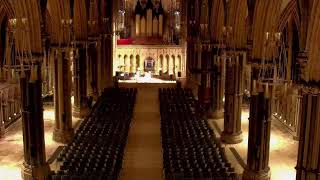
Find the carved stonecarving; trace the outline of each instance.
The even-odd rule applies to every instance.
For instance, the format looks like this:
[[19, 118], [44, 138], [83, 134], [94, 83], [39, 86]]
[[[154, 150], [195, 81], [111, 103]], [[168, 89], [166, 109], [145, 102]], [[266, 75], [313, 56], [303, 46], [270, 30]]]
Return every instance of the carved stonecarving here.
[[301, 87], [284, 84], [284, 85], [277, 86], [275, 89], [275, 95], [272, 104], [273, 111], [273, 115], [276, 119], [280, 121], [293, 137], [294, 139], [298, 139], [299, 135], [300, 125], [300, 120], [299, 118], [301, 114], [301, 104], [302, 94]]
[[[181, 72], [181, 77], [185, 77], [186, 72], [185, 71], [186, 68], [184, 66], [186, 65], [185, 58], [186, 58], [183, 53], [186, 49], [182, 46], [156, 45], [149, 46], [135, 45], [121, 46], [116, 47], [116, 55], [115, 60], [113, 65], [114, 69], [114, 73], [119, 70], [121, 71], [121, 66], [125, 65], [128, 66], [137, 68], [137, 70], [131, 68], [130, 73], [136, 72], [139, 68], [139, 66], [143, 66], [145, 58], [151, 58], [156, 61], [155, 64], [155, 72], [156, 76], [162, 69], [162, 72], [166, 72], [168, 67], [171, 73], [175, 72], [176, 75], [178, 75], [178, 71]], [[133, 56], [134, 60], [129, 63], [136, 62], [140, 65], [130, 64], [124, 64], [126, 57], [130, 57]], [[178, 64], [178, 69], [173, 65]]]

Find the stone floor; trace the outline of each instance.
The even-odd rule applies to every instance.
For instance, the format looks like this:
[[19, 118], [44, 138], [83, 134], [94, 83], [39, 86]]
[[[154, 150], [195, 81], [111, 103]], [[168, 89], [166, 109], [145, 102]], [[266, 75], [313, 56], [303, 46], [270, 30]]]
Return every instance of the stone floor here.
[[[4, 138], [0, 139], [0, 180], [21, 180], [21, 171], [20, 169], [23, 162], [23, 146], [22, 125], [21, 120], [19, 120], [16, 122], [7, 129], [7, 132]], [[54, 125], [54, 110], [52, 106], [47, 106], [43, 108], [45, 109], [44, 114], [45, 141], [46, 150], [46, 154], [47, 160], [54, 153], [58, 146], [64, 145], [52, 140], [52, 137]], [[73, 126], [77, 125], [79, 121], [76, 117], [73, 121]]]
[[[161, 85], [157, 85], [156, 87], [140, 85], [138, 90], [136, 106], [134, 112], [134, 118], [131, 125], [123, 166], [124, 168], [121, 174], [121, 179], [125, 180], [128, 179], [132, 180], [139, 179], [162, 179], [162, 153], [161, 149], [159, 104], [157, 92]], [[280, 179], [287, 180], [295, 180], [295, 169], [297, 154], [298, 142], [293, 140], [275, 119], [272, 124], [270, 151], [270, 164], [272, 180], [276, 180]], [[20, 166], [23, 160], [23, 145], [21, 125], [21, 121], [18, 121], [8, 129], [5, 137], [0, 140], [0, 180], [21, 180]], [[249, 114], [247, 110], [243, 110], [242, 117], [243, 142], [236, 145], [224, 145], [225, 147], [227, 156], [237, 171], [241, 175], [246, 164], [248, 135], [248, 118]], [[45, 107], [44, 116], [46, 152], [47, 159], [54, 153], [58, 146], [63, 145], [53, 141], [52, 137], [54, 117], [54, 111], [52, 106]], [[216, 120], [209, 120], [210, 124], [215, 130], [218, 137], [223, 128], [223, 118]], [[79, 123], [79, 119], [74, 119], [73, 126], [75, 126]], [[135, 87], [134, 85], [124, 85], [126, 86]]]
[[161, 133], [160, 135], [160, 117], [158, 95], [158, 87], [145, 87], [139, 86], [134, 112], [134, 116], [129, 133], [128, 142], [126, 149], [123, 165], [123, 170], [121, 171], [120, 180], [152, 180], [163, 179], [162, 174], [162, 169], [163, 165], [162, 160]]
[[[270, 160], [269, 164], [271, 171], [271, 180], [277, 180], [281, 179], [286, 180], [295, 180], [295, 176], [296, 172], [295, 169], [297, 158], [298, 145], [298, 141], [293, 140], [291, 136], [285, 130], [282, 126], [277, 120], [273, 120], [271, 128], [270, 151]], [[242, 175], [243, 169], [247, 162], [248, 135], [248, 122], [249, 113], [247, 109], [242, 110], [242, 125], [243, 141], [236, 145], [224, 145], [228, 159], [233, 165], [237, 173]], [[220, 137], [221, 132], [223, 129], [223, 119], [219, 119], [215, 120], [209, 120], [210, 125], [214, 128], [216, 133], [217, 137]]]

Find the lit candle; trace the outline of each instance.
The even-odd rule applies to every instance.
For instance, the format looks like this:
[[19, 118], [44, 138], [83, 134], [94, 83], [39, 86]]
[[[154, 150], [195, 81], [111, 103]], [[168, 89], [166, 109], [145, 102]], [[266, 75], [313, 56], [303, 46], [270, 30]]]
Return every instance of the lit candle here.
[[279, 32], [274, 34], [276, 35], [275, 36], [276, 40], [278, 40], [278, 42], [281, 38], [281, 33]]
[[266, 33], [266, 40], [270, 39], [269, 38], [269, 34], [271, 33], [267, 32]]

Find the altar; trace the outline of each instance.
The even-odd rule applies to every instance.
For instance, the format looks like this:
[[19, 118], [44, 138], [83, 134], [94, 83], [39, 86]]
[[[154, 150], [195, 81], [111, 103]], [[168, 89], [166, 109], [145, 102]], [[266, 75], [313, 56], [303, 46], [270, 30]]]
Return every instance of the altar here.
[[185, 78], [186, 74], [186, 50], [185, 46], [179, 45], [117, 45], [115, 49], [113, 65], [113, 72], [115, 76], [117, 72], [121, 74], [121, 73], [128, 74], [132, 76], [137, 72], [140, 72], [141, 76], [148, 72], [155, 76], [170, 76], [176, 78]]

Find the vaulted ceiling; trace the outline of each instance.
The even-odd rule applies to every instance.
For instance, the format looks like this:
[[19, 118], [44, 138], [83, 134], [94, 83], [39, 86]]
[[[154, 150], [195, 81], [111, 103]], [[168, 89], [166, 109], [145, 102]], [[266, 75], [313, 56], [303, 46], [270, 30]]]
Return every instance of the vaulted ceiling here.
[[[241, 48], [246, 48], [247, 44], [247, 39], [253, 39], [253, 49], [252, 53], [254, 58], [262, 58], [265, 34], [267, 32], [279, 32], [284, 26], [289, 17], [293, 16], [295, 21], [298, 26], [299, 36], [300, 50], [308, 55], [306, 78], [311, 80], [319, 77], [320, 59], [319, 61], [320, 53], [320, 23], [319, 19], [320, 15], [320, 1], [316, 0], [249, 0], [245, 1], [241, 0], [208, 0], [213, 3], [210, 24], [211, 35], [216, 42], [220, 37], [223, 26], [232, 26], [234, 31], [234, 46]], [[42, 52], [41, 32], [43, 31], [42, 26], [45, 25], [52, 43], [62, 43], [68, 40], [68, 35], [66, 35], [61, 23], [61, 19], [73, 19], [73, 26], [76, 39], [85, 40], [90, 36], [97, 36], [105, 31], [105, 27], [102, 20], [110, 10], [112, 14], [116, 14], [108, 4], [112, 1], [102, 0], [48, 0], [46, 8], [41, 7], [41, 4], [46, 4], [45, 0], [40, 1], [36, 0], [1, 0], [0, 7], [0, 23], [5, 17], [21, 19], [26, 17], [27, 21], [23, 26], [26, 30], [22, 33], [17, 33], [15, 36], [19, 50], [23, 51], [30, 47], [32, 52]], [[181, 2], [186, 5], [193, 2], [200, 4], [204, 0], [189, 0]], [[162, 0], [165, 7], [178, 0]], [[117, 9], [119, 1], [113, 0]], [[134, 5], [136, 0], [127, 0]], [[88, 25], [90, 20], [91, 26]], [[44, 8], [46, 12], [42, 12]], [[252, 34], [250, 31], [252, 26]], [[109, 17], [109, 20], [113, 19]], [[30, 42], [30, 45], [26, 44]]]

